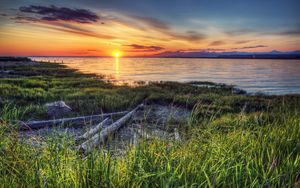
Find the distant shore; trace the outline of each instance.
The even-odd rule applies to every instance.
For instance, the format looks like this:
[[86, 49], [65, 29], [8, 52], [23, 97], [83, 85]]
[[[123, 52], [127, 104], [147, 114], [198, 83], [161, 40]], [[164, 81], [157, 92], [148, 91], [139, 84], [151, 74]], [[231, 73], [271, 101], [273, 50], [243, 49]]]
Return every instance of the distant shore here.
[[[177, 55], [171, 56], [162, 56], [158, 55], [150, 56], [125, 56], [122, 58], [187, 58], [212, 59], [270, 59], [277, 60], [275, 59], [282, 60], [282, 59], [289, 60], [299, 60], [300, 58], [300, 54], [298, 55], [270, 55], [258, 54], [256, 55], [222, 55], [214, 57], [215, 56], [175, 56]], [[8, 56], [0, 56], [0, 61], [5, 61], [9, 60], [10, 61], [13, 59], [18, 60], [25, 59], [29, 57], [62, 57], [69, 58], [67, 57], [74, 58], [76, 57], [81, 58], [87, 58], [91, 57], [91, 58], [95, 57], [102, 58], [115, 58], [111, 56], [27, 56], [18, 56], [14, 57]]]

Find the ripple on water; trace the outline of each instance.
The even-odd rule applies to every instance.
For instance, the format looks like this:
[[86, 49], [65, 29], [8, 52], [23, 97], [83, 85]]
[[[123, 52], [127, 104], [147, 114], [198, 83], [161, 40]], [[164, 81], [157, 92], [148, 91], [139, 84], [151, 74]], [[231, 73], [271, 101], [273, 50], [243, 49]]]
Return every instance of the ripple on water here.
[[177, 81], [181, 82], [192, 81], [208, 81], [235, 85], [249, 92], [263, 92], [273, 94], [277, 94], [300, 93], [300, 60], [281, 60], [241, 59], [212, 59], [190, 58], [119, 58], [117, 67], [115, 58], [101, 58], [59, 57], [32, 57], [36, 60], [40, 60], [62, 62], [66, 65], [72, 68], [78, 69], [82, 72], [109, 75], [114, 80], [119, 82], [148, 81]]

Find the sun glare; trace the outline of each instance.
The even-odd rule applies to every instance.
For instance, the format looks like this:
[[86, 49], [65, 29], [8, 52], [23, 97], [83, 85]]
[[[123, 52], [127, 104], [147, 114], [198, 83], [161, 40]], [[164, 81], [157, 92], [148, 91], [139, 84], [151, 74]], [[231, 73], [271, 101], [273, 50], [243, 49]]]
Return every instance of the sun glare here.
[[117, 51], [115, 51], [114, 54], [115, 57], [120, 57], [121, 56], [121, 52]]

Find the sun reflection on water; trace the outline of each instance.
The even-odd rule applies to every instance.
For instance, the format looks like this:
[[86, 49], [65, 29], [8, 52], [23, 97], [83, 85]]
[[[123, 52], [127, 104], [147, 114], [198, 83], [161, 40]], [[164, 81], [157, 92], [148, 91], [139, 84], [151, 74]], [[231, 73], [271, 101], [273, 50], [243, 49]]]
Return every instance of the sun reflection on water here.
[[119, 78], [120, 72], [120, 65], [119, 58], [117, 55], [115, 58], [115, 77], [118, 81]]

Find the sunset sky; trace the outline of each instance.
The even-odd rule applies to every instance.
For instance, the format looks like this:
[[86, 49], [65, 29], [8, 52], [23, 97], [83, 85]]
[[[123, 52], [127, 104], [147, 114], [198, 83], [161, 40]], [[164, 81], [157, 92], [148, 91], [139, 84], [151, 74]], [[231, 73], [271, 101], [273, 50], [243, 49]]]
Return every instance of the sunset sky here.
[[251, 51], [270, 51], [274, 50], [289, 51], [300, 49], [300, 0], [294, 0], [171, 0], [127, 0], [62, 0], [1, 0], [0, 13], [0, 55], [31, 56], [110, 56], [116, 51], [121, 51], [124, 56], [141, 56], [161, 53], [167, 51]]

